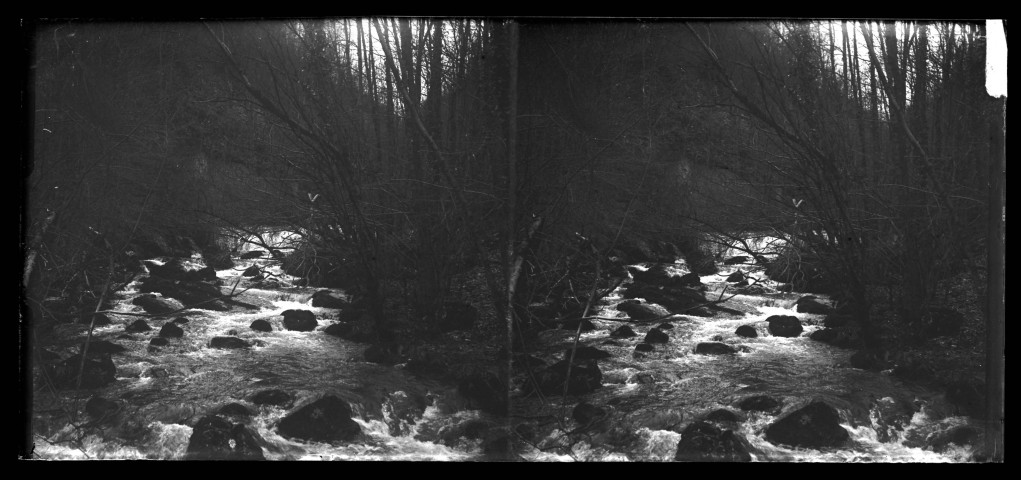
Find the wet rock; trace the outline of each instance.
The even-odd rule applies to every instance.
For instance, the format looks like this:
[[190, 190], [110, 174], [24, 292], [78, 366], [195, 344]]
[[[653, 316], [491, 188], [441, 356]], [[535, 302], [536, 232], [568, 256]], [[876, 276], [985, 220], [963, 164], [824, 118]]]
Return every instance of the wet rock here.
[[98, 313], [93, 315], [92, 320], [93, 325], [97, 327], [110, 325], [112, 323], [109, 317], [104, 314]]
[[563, 322], [560, 327], [562, 330], [577, 331], [580, 323], [581, 327], [581, 332], [586, 332], [591, 331], [596, 329], [595, 325], [589, 320], [585, 319], [579, 319], [570, 319]]
[[391, 435], [395, 437], [409, 434], [414, 424], [422, 417], [427, 406], [426, 398], [422, 395], [410, 394], [403, 390], [385, 394], [382, 406], [382, 413]]
[[330, 290], [321, 290], [314, 293], [311, 298], [311, 306], [316, 307], [336, 309], [342, 309], [348, 307], [349, 303], [343, 299], [334, 295]]
[[372, 363], [391, 365], [401, 362], [405, 358], [402, 354], [403, 348], [401, 344], [394, 342], [382, 342], [370, 345], [363, 353], [365, 360]]
[[765, 431], [765, 439], [773, 444], [809, 448], [839, 447], [845, 445], [850, 439], [848, 432], [840, 424], [841, 419], [835, 408], [824, 402], [817, 400], [773, 422]]
[[479, 371], [471, 374], [460, 380], [457, 387], [460, 394], [469, 400], [472, 406], [487, 412], [499, 415], [505, 415], [507, 411], [506, 397], [507, 393], [506, 384], [497, 373], [489, 371]]
[[464, 438], [470, 440], [478, 440], [484, 438], [488, 431], [496, 425], [484, 419], [470, 419], [466, 421], [440, 431], [440, 435], [441, 443], [449, 447], [453, 447], [457, 446], [459, 439]]
[[731, 430], [723, 430], [709, 423], [700, 421], [691, 424], [684, 430], [675, 455], [675, 461], [714, 462], [751, 462], [750, 452], [751, 448], [747, 441], [734, 434]]
[[629, 338], [637, 336], [637, 335], [632, 328], [626, 325], [622, 325], [610, 333], [610, 336], [614, 338]]
[[606, 410], [602, 408], [586, 402], [581, 402], [575, 406], [572, 412], [572, 418], [581, 425], [586, 425], [596, 420], [603, 419], [606, 415]]
[[211, 339], [209, 343], [209, 348], [228, 349], [248, 348], [250, 345], [242, 339], [231, 336], [216, 336]]
[[747, 338], [755, 338], [758, 336], [757, 331], [754, 326], [748, 325], [742, 325], [737, 328], [735, 332], [736, 335]]
[[737, 404], [738, 408], [744, 411], [758, 411], [770, 413], [778, 413], [783, 405], [781, 401], [772, 397], [764, 395], [756, 395], [744, 399]]
[[637, 374], [630, 378], [628, 383], [645, 384], [651, 384], [656, 383], [657, 379], [653, 374], [644, 372], [642, 372]]
[[241, 255], [239, 258], [243, 260], [261, 258], [266, 252], [262, 250], [252, 250]]
[[270, 322], [264, 319], [257, 319], [250, 324], [250, 329], [263, 332], [270, 332], [273, 330]]
[[279, 389], [271, 389], [258, 392], [249, 399], [253, 404], [260, 405], [273, 405], [286, 407], [290, 405], [293, 399], [291, 395]]
[[347, 402], [331, 395], [322, 398], [311, 403], [284, 417], [277, 426], [277, 431], [285, 437], [324, 442], [343, 441], [349, 441], [355, 438], [361, 431], [359, 425], [351, 418], [352, 412]]
[[787, 293], [793, 292], [793, 285], [789, 283], [784, 283], [780, 284], [776, 287], [777, 291]]
[[747, 277], [745, 275], [740, 269], [731, 274], [725, 280], [730, 283], [745, 282]]
[[140, 319], [133, 322], [125, 327], [125, 331], [133, 333], [143, 332], [151, 330], [151, 328], [148, 323]]
[[298, 331], [312, 331], [319, 325], [313, 312], [306, 310], [287, 310], [282, 312], [284, 329]]
[[657, 329], [664, 330], [669, 330], [674, 328], [673, 324], [669, 323], [662, 323], [656, 327]]
[[797, 317], [785, 315], [774, 315], [767, 318], [768, 326], [768, 330], [771, 335], [781, 337], [798, 337], [804, 331], [800, 321]]
[[878, 440], [885, 443], [897, 439], [897, 432], [903, 431], [906, 426], [910, 425], [914, 410], [911, 405], [899, 402], [890, 397], [883, 398], [874, 400], [870, 412], [870, 419], [874, 430], [876, 431]]
[[96, 420], [107, 418], [115, 414], [120, 408], [117, 402], [98, 396], [94, 396], [85, 404], [85, 409], [89, 416]]
[[242, 273], [242, 277], [254, 277], [261, 274], [259, 267], [255, 265], [252, 265], [244, 270]]
[[751, 259], [747, 256], [738, 255], [740, 256], [734, 256], [729, 258], [724, 261], [724, 265], [731, 265], [747, 263]]
[[187, 448], [186, 458], [190, 460], [261, 460], [265, 459], [257, 438], [245, 425], [236, 425], [222, 418], [210, 415], [202, 418], [196, 423]]
[[796, 302], [796, 311], [800, 313], [821, 314], [828, 314], [833, 311], [832, 307], [818, 301], [817, 297], [811, 296], [804, 296]]
[[178, 302], [163, 298], [160, 298], [150, 294], [143, 294], [133, 299], [132, 304], [142, 307], [147, 313], [154, 314], [163, 314], [168, 313], [182, 309], [183, 305]]
[[169, 345], [167, 338], [161, 337], [155, 337], [150, 340], [149, 345], [155, 347], [160, 347]]
[[742, 416], [730, 410], [721, 408], [711, 412], [702, 418], [702, 420], [708, 422], [731, 423], [736, 423], [745, 420]]
[[179, 325], [188, 324], [190, 320], [184, 317], [179, 317], [175, 319], [172, 322]]
[[718, 334], [711, 337], [711, 340], [717, 342], [721, 342], [724, 340], [724, 336], [719, 334]]
[[657, 305], [644, 304], [635, 300], [624, 300], [616, 306], [617, 310], [625, 313], [633, 320], [645, 320], [659, 318], [669, 316], [670, 312], [664, 308]]
[[217, 412], [218, 415], [233, 417], [250, 417], [254, 415], [248, 408], [241, 404], [236, 402], [227, 404], [221, 407]]
[[230, 308], [220, 300], [222, 293], [218, 286], [199, 281], [172, 280], [160, 277], [149, 277], [142, 280], [139, 290], [144, 293], [159, 293], [165, 298], [174, 300], [195, 308], [218, 311], [226, 311]]
[[479, 317], [478, 310], [473, 306], [466, 303], [452, 302], [445, 302], [439, 318], [437, 326], [440, 332], [463, 331], [467, 331], [473, 328]]
[[706, 299], [703, 292], [691, 288], [679, 287], [672, 288], [643, 284], [632, 284], [623, 293], [624, 298], [631, 299], [642, 298], [651, 303], [663, 306], [670, 312], [701, 316], [711, 316], [712, 312], [706, 313], [699, 312], [697, 307], [705, 303]]
[[582, 395], [601, 387], [602, 374], [595, 360], [588, 360], [575, 363], [571, 368], [569, 381], [567, 377], [568, 362], [563, 360], [535, 374], [538, 390], [545, 395], [563, 395], [565, 382], [568, 386], [567, 393], [571, 395]]
[[350, 322], [357, 321], [364, 317], [370, 315], [363, 310], [356, 308], [348, 308], [341, 311], [338, 315], [337, 320], [340, 322]]
[[969, 425], [959, 425], [936, 435], [929, 441], [934, 452], [942, 453], [949, 449], [952, 445], [956, 445], [960, 447], [971, 446], [979, 446], [984, 442], [982, 429]]
[[170, 338], [178, 338], [182, 337], [184, 333], [183, 329], [173, 322], [164, 324], [159, 333], [159, 337]]
[[662, 343], [668, 343], [669, 337], [666, 333], [656, 328], [652, 328], [647, 334], [643, 342], [647, 344]]
[[627, 267], [627, 269], [636, 282], [662, 286], [679, 286], [681, 283], [680, 276], [676, 275], [669, 271], [665, 265], [657, 264], [644, 271], [634, 266]]
[[226, 333], [227, 335], [232, 336], [237, 336], [239, 333], [237, 329], [229, 329]]
[[621, 346], [623, 345], [619, 342], [615, 340], [607, 340], [602, 342], [602, 345], [607, 346]]
[[[600, 359], [611, 358], [612, 354], [603, 350], [593, 347], [580, 345], [575, 349], [574, 356], [575, 361], [592, 359], [596, 360]], [[572, 348], [566, 348], [564, 355], [564, 359], [569, 359], [572, 352]]]
[[733, 354], [737, 353], [737, 349], [727, 344], [719, 342], [702, 342], [697, 344], [694, 353], [698, 354], [711, 355]]
[[650, 352], [654, 351], [654, 346], [648, 343], [638, 343], [633, 351], [638, 352]]
[[693, 272], [681, 276], [678, 281], [679, 284], [683, 286], [698, 287], [702, 285], [701, 280], [699, 275]]

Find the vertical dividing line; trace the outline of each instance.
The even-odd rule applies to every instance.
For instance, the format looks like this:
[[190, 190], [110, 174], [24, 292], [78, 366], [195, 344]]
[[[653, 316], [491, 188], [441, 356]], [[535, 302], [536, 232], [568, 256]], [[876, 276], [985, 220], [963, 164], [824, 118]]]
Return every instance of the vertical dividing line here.
[[[511, 401], [513, 369], [513, 334], [514, 314], [513, 303], [515, 275], [513, 270], [516, 263], [515, 256], [516, 218], [517, 214], [516, 175], [517, 154], [516, 149], [517, 132], [518, 44], [518, 24], [512, 20], [508, 24], [508, 113], [507, 145], [508, 181], [507, 221], [506, 270], [506, 307], [505, 311], [506, 321], [506, 414], [507, 426], [510, 427], [511, 417]], [[507, 458], [513, 458], [513, 442], [507, 441]]]

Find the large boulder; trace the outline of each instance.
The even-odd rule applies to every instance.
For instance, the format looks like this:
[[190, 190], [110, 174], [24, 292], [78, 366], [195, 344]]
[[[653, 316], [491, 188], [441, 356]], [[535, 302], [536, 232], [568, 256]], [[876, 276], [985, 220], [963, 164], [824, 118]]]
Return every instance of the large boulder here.
[[841, 419], [835, 408], [824, 402], [817, 400], [804, 407], [794, 411], [775, 421], [765, 431], [765, 439], [773, 444], [816, 449], [828, 447], [839, 447], [845, 445], [850, 439], [848, 432], [840, 425]]
[[695, 308], [700, 305], [704, 305], [706, 301], [705, 294], [698, 290], [682, 287], [674, 287], [670, 288], [643, 284], [633, 284], [625, 290], [623, 297], [627, 299], [643, 298], [647, 301], [664, 307], [673, 313], [703, 316], [711, 316], [711, 313], [704, 315]]
[[800, 313], [821, 314], [825, 315], [833, 312], [833, 308], [819, 301], [817, 297], [811, 296], [807, 296], [800, 299], [796, 302], [796, 311]]
[[683, 275], [678, 279], [678, 283], [682, 286], [691, 287], [698, 287], [702, 286], [701, 279], [699, 275], [691, 271], [690, 273]]
[[654, 328], [649, 330], [643, 342], [649, 344], [662, 343], [668, 343], [669, 339], [668, 334], [657, 328]]
[[746, 282], [747, 278], [744, 273], [740, 270], [738, 270], [729, 275], [726, 279], [727, 282], [732, 283]]
[[642, 270], [633, 266], [626, 268], [636, 282], [669, 287], [682, 285], [681, 276], [673, 273], [664, 265], [660, 264], [656, 264], [646, 270]]
[[710, 355], [737, 354], [738, 349], [730, 345], [719, 342], [701, 342], [696, 345], [694, 352], [697, 354]]
[[104, 420], [114, 415], [121, 409], [117, 402], [98, 396], [94, 396], [85, 404], [85, 409], [89, 416], [96, 420]]
[[265, 459], [257, 437], [245, 425], [235, 424], [219, 416], [209, 415], [200, 419], [193, 428], [187, 449], [186, 458], [190, 460], [261, 460]]
[[248, 348], [250, 345], [245, 341], [240, 338], [232, 336], [215, 336], [210, 340], [209, 345], [210, 348], [223, 349], [229, 349]]
[[143, 294], [133, 299], [132, 303], [143, 308], [147, 313], [159, 315], [169, 313], [182, 309], [184, 306], [178, 302], [170, 299], [162, 298], [149, 294]]
[[606, 417], [607, 413], [605, 409], [591, 404], [587, 402], [580, 402], [572, 411], [572, 418], [581, 425], [586, 425]]
[[264, 332], [270, 332], [273, 330], [270, 322], [264, 319], [257, 319], [251, 323], [250, 328], [253, 330]]
[[351, 418], [352, 412], [347, 402], [331, 395], [322, 398], [302, 407], [284, 417], [276, 427], [280, 435], [290, 438], [323, 442], [349, 441], [355, 438], [361, 431], [359, 425]]
[[785, 315], [774, 315], [767, 318], [768, 326], [768, 330], [771, 335], [781, 337], [798, 337], [804, 331], [800, 321], [797, 317]]
[[[100, 356], [103, 354], [120, 354], [128, 350], [123, 346], [109, 341], [101, 340], [91, 340], [89, 343], [87, 355], [90, 357], [96, 356]], [[80, 351], [84, 350], [84, 342], [79, 350]]]
[[463, 330], [471, 330], [479, 317], [478, 310], [473, 306], [466, 303], [450, 302], [445, 302], [442, 310], [438, 319], [437, 328], [442, 332], [447, 332]]
[[311, 306], [316, 307], [336, 309], [342, 309], [348, 307], [350, 304], [345, 300], [335, 295], [329, 290], [319, 290], [312, 295], [311, 300]]
[[562, 395], [564, 391], [565, 382], [568, 386], [567, 394], [580, 395], [588, 393], [600, 387], [602, 380], [602, 374], [596, 362], [592, 360], [576, 361], [571, 368], [569, 382], [567, 378], [568, 361], [562, 360], [536, 373], [535, 378], [537, 385], [533, 386], [545, 395]]
[[722, 430], [710, 423], [699, 421], [691, 424], [682, 432], [675, 456], [675, 461], [714, 462], [751, 462], [751, 456], [749, 452], [751, 448], [749, 443], [731, 430]]
[[244, 270], [242, 273], [242, 277], [254, 277], [260, 275], [261, 271], [257, 265], [252, 265]]
[[625, 313], [633, 320], [646, 320], [665, 317], [672, 314], [664, 308], [657, 305], [644, 304], [636, 300], [626, 300], [621, 302], [616, 306], [617, 310]]
[[283, 317], [283, 325], [285, 329], [297, 331], [313, 331], [318, 325], [315, 314], [307, 310], [287, 310], [281, 313]]
[[842, 348], [861, 348], [863, 344], [860, 327], [857, 323], [848, 323], [841, 327], [837, 328], [825, 328], [814, 331], [808, 336], [813, 340], [818, 341]]
[[158, 293], [167, 298], [172, 298], [190, 307], [218, 311], [226, 311], [230, 308], [221, 300], [222, 294], [218, 286], [199, 281], [193, 281], [173, 280], [155, 276], [146, 277], [141, 283], [139, 289], [142, 293]]

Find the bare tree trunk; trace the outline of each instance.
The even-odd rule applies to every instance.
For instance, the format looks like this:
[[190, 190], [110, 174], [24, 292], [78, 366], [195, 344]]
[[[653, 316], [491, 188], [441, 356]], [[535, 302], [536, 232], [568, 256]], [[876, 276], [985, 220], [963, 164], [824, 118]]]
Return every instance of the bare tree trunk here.
[[[515, 243], [516, 245], [517, 217], [517, 125], [518, 39], [518, 24], [512, 20], [508, 26], [508, 85], [507, 89], [508, 103], [507, 121], [508, 125], [506, 142], [508, 170], [507, 230], [506, 288], [507, 292], [504, 313], [506, 317], [507, 406], [511, 405], [513, 344], [514, 326], [514, 313], [513, 302], [515, 294], [516, 281], [521, 264], [516, 261]], [[508, 455], [513, 453], [512, 447], [508, 441]]]

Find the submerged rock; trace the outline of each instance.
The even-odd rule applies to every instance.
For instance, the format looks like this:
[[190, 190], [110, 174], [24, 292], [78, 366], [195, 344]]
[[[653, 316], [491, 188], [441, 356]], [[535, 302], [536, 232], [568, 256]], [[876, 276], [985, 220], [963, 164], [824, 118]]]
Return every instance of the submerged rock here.
[[350, 441], [361, 432], [360, 426], [351, 419], [352, 412], [347, 402], [331, 395], [315, 401], [289, 414], [282, 419], [277, 426], [277, 431], [285, 437], [324, 442], [343, 441]]
[[699, 421], [691, 424], [684, 430], [675, 455], [675, 461], [714, 462], [751, 462], [751, 456], [749, 452], [751, 448], [750, 444], [730, 430], [723, 430], [707, 422]]
[[765, 439], [774, 444], [808, 448], [840, 447], [846, 444], [850, 439], [850, 435], [840, 424], [841, 419], [835, 408], [824, 402], [817, 400], [773, 422], [765, 431]]
[[210, 415], [204, 417], [197, 422], [190, 437], [186, 457], [190, 460], [261, 460], [265, 459], [257, 438], [245, 425], [238, 425], [217, 416]]

